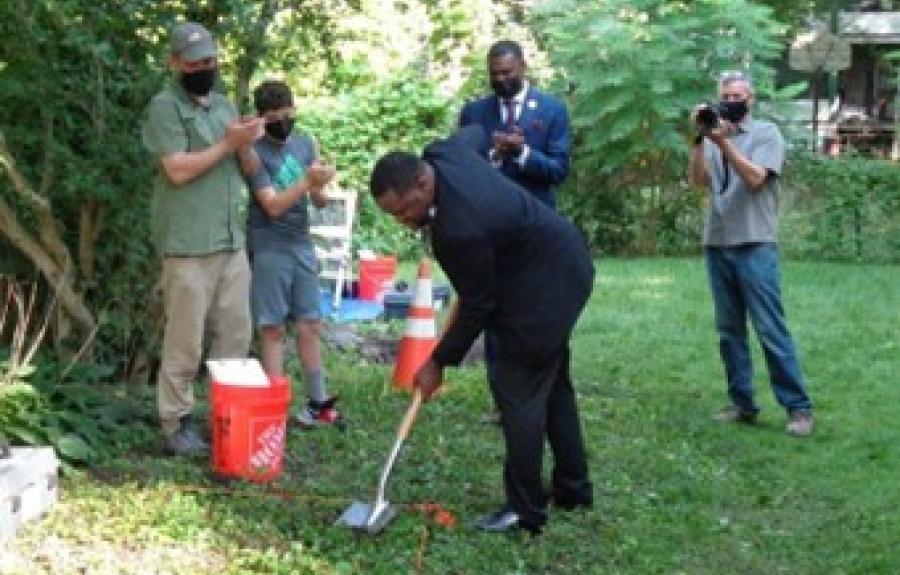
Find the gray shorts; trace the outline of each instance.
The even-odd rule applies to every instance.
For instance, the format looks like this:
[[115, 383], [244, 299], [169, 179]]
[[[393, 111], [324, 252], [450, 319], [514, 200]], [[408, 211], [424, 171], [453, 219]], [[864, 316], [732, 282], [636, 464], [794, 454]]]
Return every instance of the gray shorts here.
[[251, 260], [251, 310], [255, 326], [281, 326], [288, 320], [316, 320], [321, 317], [318, 272], [319, 266], [312, 247], [308, 249], [254, 251]]

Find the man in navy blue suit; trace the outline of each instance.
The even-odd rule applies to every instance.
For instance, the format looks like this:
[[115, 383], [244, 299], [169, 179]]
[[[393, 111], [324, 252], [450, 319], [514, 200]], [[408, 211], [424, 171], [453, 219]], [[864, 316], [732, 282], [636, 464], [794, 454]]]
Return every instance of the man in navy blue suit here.
[[466, 104], [461, 111], [460, 127], [472, 124], [480, 125], [489, 137], [479, 151], [506, 175], [548, 206], [555, 208], [554, 188], [564, 180], [568, 173], [570, 149], [570, 130], [567, 109], [561, 101], [534, 88], [525, 78], [526, 64], [521, 46], [514, 41], [503, 40], [494, 44], [489, 50], [487, 59], [490, 81], [494, 94]]
[[[490, 47], [487, 58], [490, 83], [494, 94], [466, 104], [462, 110], [459, 123], [461, 127], [474, 124], [482, 127], [488, 136], [479, 150], [498, 169], [544, 204], [555, 209], [554, 187], [560, 184], [568, 174], [570, 147], [570, 130], [567, 110], [563, 102], [534, 88], [525, 78], [526, 66], [523, 50], [519, 44], [510, 40], [500, 40]], [[492, 334], [485, 333], [485, 357], [488, 380], [493, 383], [497, 378], [497, 344]], [[499, 414], [496, 410], [483, 418], [484, 423], [499, 423]]]

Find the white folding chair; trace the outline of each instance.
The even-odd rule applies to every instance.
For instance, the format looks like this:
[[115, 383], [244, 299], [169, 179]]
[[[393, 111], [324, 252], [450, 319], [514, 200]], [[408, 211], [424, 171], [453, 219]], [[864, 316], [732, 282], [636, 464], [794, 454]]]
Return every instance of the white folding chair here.
[[354, 191], [342, 190], [335, 185], [331, 185], [326, 189], [327, 203], [322, 209], [310, 208], [310, 232], [316, 247], [316, 254], [321, 266], [320, 278], [333, 282], [332, 306], [335, 310], [339, 309], [343, 290], [349, 276], [351, 260], [351, 243], [357, 197]]

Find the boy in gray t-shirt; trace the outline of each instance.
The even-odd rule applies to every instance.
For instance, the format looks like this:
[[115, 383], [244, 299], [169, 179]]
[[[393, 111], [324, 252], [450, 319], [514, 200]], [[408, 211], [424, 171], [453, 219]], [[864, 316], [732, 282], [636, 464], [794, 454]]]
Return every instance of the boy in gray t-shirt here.
[[334, 406], [336, 399], [326, 394], [321, 353], [318, 263], [309, 231], [308, 203], [320, 208], [327, 203], [323, 188], [334, 176], [334, 169], [318, 161], [316, 145], [310, 137], [293, 131], [294, 114], [292, 93], [283, 82], [266, 81], [254, 91], [255, 108], [264, 119], [266, 135], [254, 145], [262, 165], [250, 180], [253, 196], [250, 204], [247, 231], [252, 273], [251, 290], [251, 312], [259, 333], [263, 368], [271, 376], [282, 376], [285, 324], [289, 320], [296, 322], [298, 351], [310, 400], [295, 416], [303, 427], [341, 423], [340, 415]]

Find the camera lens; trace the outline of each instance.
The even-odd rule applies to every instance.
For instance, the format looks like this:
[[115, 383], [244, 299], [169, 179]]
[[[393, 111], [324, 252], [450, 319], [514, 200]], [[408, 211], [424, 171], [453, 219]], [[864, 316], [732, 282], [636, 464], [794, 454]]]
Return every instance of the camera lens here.
[[710, 106], [706, 105], [698, 110], [696, 118], [698, 125], [707, 130], [711, 130], [718, 126], [719, 118], [717, 111]]

